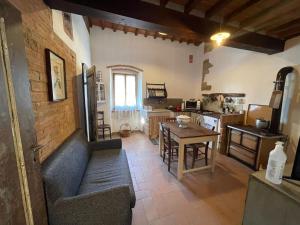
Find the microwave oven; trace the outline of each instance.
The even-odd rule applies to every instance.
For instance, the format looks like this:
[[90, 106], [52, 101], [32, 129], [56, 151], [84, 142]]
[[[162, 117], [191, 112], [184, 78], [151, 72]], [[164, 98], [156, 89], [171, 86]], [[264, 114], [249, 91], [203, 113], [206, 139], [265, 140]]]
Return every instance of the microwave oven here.
[[201, 103], [200, 100], [196, 100], [190, 99], [192, 100], [186, 100], [184, 105], [185, 107], [185, 109], [190, 110], [196, 110], [194, 109], [200, 110]]

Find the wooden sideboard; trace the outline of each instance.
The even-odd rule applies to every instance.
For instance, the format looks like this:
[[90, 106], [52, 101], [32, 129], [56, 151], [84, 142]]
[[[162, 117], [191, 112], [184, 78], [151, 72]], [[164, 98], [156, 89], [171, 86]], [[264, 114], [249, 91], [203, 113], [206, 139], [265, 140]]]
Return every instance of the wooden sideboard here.
[[236, 159], [249, 166], [255, 170], [259, 170], [261, 166], [264, 170], [266, 168], [268, 160], [269, 152], [274, 149], [276, 141], [285, 141], [287, 136], [280, 134], [271, 134], [266, 131], [258, 129], [252, 126], [244, 125], [228, 125], [228, 134], [227, 155]]

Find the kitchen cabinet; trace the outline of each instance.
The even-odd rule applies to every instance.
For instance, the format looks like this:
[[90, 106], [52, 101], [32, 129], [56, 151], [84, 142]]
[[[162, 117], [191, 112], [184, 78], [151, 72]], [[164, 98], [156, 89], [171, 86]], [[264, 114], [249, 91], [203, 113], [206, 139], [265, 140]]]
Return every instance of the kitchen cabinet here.
[[[243, 220], [243, 225], [298, 225], [300, 220], [300, 185], [299, 187], [300, 182], [296, 181], [294, 182], [283, 180], [281, 185], [276, 185], [271, 183], [265, 179], [265, 171], [256, 172], [250, 176], [247, 194]], [[291, 174], [292, 166], [287, 164], [284, 174], [288, 176]]]
[[245, 114], [241, 114], [233, 113], [231, 114], [223, 114], [220, 116], [219, 129], [220, 136], [219, 137], [219, 152], [222, 154], [226, 154], [227, 152], [227, 125], [239, 124], [243, 124], [244, 122], [244, 120]]
[[166, 119], [170, 117], [171, 116], [162, 115], [160, 116], [150, 116], [149, 119], [149, 135], [148, 135], [150, 139], [153, 139], [158, 138], [159, 134], [159, 123], [162, 122], [166, 122]]
[[143, 110], [141, 114], [145, 122], [144, 121], [143, 128], [143, 132], [151, 139], [153, 139], [158, 138], [159, 134], [159, 123], [161, 122], [165, 122], [168, 117], [169, 119], [171, 110], [161, 109], [155, 109], [153, 110]]
[[177, 112], [171, 111], [170, 116], [171, 117], [176, 117], [180, 115], [182, 115], [191, 116], [191, 112], [185, 111]]
[[264, 130], [258, 129], [252, 126], [242, 125], [228, 125], [228, 134], [227, 155], [236, 159], [255, 170], [259, 170], [261, 167], [265, 169], [267, 165], [269, 152], [274, 148], [277, 141], [281, 141], [286, 139], [286, 135], [277, 134], [273, 134], [268, 132]]

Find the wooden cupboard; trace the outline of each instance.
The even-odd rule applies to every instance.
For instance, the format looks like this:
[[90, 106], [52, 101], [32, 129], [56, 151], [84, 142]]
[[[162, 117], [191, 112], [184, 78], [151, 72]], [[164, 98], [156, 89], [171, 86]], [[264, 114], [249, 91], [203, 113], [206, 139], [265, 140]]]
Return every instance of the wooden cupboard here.
[[268, 133], [267, 131], [261, 130], [251, 126], [241, 125], [228, 125], [228, 134], [227, 155], [236, 159], [249, 166], [255, 170], [259, 170], [259, 168], [265, 169], [267, 165], [269, 152], [274, 149], [276, 142], [282, 140], [286, 139], [286, 135]]

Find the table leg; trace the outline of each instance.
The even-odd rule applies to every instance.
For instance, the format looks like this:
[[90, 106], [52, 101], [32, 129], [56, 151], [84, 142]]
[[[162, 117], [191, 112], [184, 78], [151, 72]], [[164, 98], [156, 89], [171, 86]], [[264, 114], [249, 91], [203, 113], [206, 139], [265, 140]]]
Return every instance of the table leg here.
[[217, 140], [216, 140], [212, 142], [211, 157], [211, 169], [212, 173], [214, 172], [215, 168], [216, 153], [217, 149]]
[[179, 145], [179, 151], [178, 162], [177, 175], [177, 179], [180, 180], [181, 180], [183, 176], [183, 172], [184, 158], [184, 145], [180, 140]]

